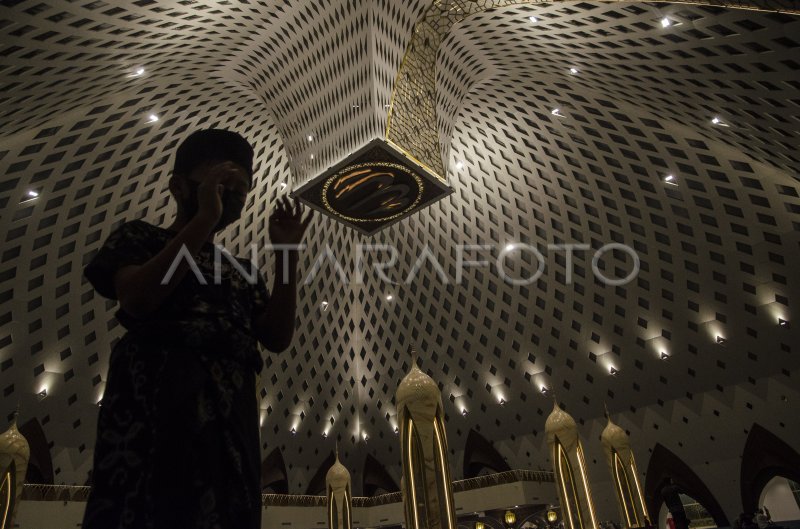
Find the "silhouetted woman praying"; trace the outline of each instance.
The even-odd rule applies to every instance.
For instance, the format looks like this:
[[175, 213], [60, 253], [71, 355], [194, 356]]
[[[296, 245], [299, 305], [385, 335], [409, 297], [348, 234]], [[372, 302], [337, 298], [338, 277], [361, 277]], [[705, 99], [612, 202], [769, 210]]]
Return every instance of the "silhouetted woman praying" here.
[[[114, 230], [83, 272], [101, 296], [118, 300], [120, 307], [115, 316], [128, 332], [113, 346], [97, 430], [91, 491], [83, 521], [83, 529], [256, 529], [261, 527], [259, 420], [255, 381], [264, 364], [256, 342], [276, 353], [289, 347], [294, 331], [297, 252], [290, 252], [288, 260], [277, 257], [274, 291], [270, 294], [256, 265], [243, 258], [215, 254], [214, 235], [240, 217], [252, 182], [253, 149], [245, 139], [233, 132], [213, 129], [194, 132], [178, 147], [169, 188], [178, 205], [176, 219], [166, 229], [137, 220], [124, 223]], [[269, 221], [269, 238], [273, 244], [298, 244], [311, 219], [302, 217], [299, 204], [281, 198]]]

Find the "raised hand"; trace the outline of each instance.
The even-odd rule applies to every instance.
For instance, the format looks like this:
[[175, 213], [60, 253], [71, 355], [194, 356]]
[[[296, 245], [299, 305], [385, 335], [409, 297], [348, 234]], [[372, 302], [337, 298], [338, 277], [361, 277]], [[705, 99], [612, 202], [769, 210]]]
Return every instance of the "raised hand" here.
[[246, 175], [245, 171], [240, 166], [233, 162], [227, 161], [212, 165], [203, 169], [201, 173], [201, 182], [192, 185], [197, 185], [197, 214], [207, 220], [213, 225], [220, 219], [223, 211], [222, 196], [226, 188], [226, 184], [238, 175]]
[[311, 220], [313, 214], [310, 212], [303, 217], [302, 207], [297, 199], [290, 200], [286, 197], [282, 197], [277, 200], [277, 204], [275, 209], [269, 218], [269, 235], [270, 241], [274, 244], [299, 244]]

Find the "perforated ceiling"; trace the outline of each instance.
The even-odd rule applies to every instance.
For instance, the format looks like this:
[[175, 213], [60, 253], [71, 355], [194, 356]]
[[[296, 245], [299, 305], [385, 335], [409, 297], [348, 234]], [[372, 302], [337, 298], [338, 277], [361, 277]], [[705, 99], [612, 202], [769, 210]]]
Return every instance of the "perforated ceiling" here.
[[[440, 136], [450, 143], [449, 182], [456, 193], [430, 209], [368, 240], [320, 216], [314, 220], [300, 264], [306, 273], [327, 243], [350, 271], [359, 242], [395, 243], [401, 252], [389, 285], [368, 274], [365, 284], [339, 280], [331, 267], [300, 288], [296, 339], [288, 352], [270, 356], [261, 381], [264, 454], [279, 446], [289, 468], [291, 492], [301, 492], [339, 438], [343, 462], [352, 469], [358, 493], [365, 454], [376, 456], [398, 480], [393, 394], [410, 361], [405, 352], [413, 340], [421, 351], [423, 368], [440, 383], [447, 410], [454, 479], [461, 476], [461, 453], [470, 427], [494, 442], [512, 468], [548, 468], [541, 430], [552, 403], [541, 387], [555, 391], [592, 440], [599, 436], [604, 400], [632, 435], [641, 466], [657, 440], [691, 464], [736, 460], [748, 428], [757, 420], [788, 440], [800, 438], [791, 403], [798, 395], [797, 326], [779, 327], [778, 318], [791, 321], [798, 293], [800, 205], [798, 17], [791, 15], [674, 4], [562, 3], [504, 7], [473, 15], [454, 27], [437, 53], [437, 99]], [[416, 21], [428, 6], [423, 1], [163, 2], [132, 2], [5, 1], [2, 10], [0, 153], [3, 255], [0, 270], [0, 386], [5, 417], [20, 403], [23, 419], [37, 417], [50, 441], [57, 483], [85, 483], [90, 467], [96, 415], [112, 343], [123, 331], [113, 318], [114, 308], [81, 279], [82, 266], [117, 224], [136, 218], [165, 225], [175, 212], [166, 187], [171, 153], [188, 130], [219, 125], [241, 132], [257, 146], [257, 180], [243, 219], [223, 237], [231, 252], [266, 241], [266, 218], [275, 198], [384, 131], [393, 82]], [[511, 242], [540, 247], [547, 263], [541, 280], [529, 286], [506, 285], [489, 269], [466, 269], [462, 284], [454, 284], [456, 244], [494, 244], [494, 254]], [[576, 252], [570, 285], [564, 252], [547, 251], [547, 244], [580, 243], [596, 248], [612, 242], [629, 244], [641, 258], [641, 272], [632, 284], [608, 287], [592, 277], [592, 252]], [[447, 284], [429, 259], [412, 284], [401, 284], [427, 246], [450, 280]], [[620, 253], [608, 254], [601, 265], [607, 275], [625, 276], [631, 265]], [[515, 253], [505, 262], [512, 274], [529, 273], [531, 255]], [[590, 446], [591, 474], [608, 479]], [[261, 267], [269, 277], [271, 265], [262, 253]]]

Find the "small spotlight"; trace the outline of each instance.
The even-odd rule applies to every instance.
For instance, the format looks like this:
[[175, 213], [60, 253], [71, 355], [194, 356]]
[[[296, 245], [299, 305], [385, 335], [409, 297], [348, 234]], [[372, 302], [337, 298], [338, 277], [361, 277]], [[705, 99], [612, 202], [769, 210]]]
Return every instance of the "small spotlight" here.
[[387, 295], [385, 299], [388, 301], [391, 301], [393, 298], [393, 296], [391, 295]]
[[667, 184], [676, 186], [678, 185], [674, 175], [670, 174], [664, 178], [664, 182]]
[[462, 408], [461, 412], [462, 416], [467, 416], [468, 414], [468, 410], [466, 408]]
[[281, 182], [280, 185], [281, 190], [283, 190], [287, 187], [287, 183], [285, 182]]
[[365, 442], [369, 440], [369, 437], [367, 433], [363, 433], [363, 438]]
[[463, 169], [464, 165], [463, 161], [459, 160], [458, 160], [456, 164], [456, 169], [459, 170]]
[[719, 117], [714, 117], [711, 121], [712, 124], [718, 126], [729, 127], [729, 125], [721, 120]]
[[727, 342], [726, 338], [723, 337], [719, 335], [717, 335], [716, 338], [716, 342], [718, 345], [722, 345], [724, 346]]
[[322, 434], [323, 438], [327, 438], [328, 436], [328, 432], [326, 431], [325, 430]]
[[499, 400], [499, 404], [502, 406], [503, 406], [507, 403], [506, 402], [504, 398], [500, 398]]
[[326, 301], [322, 301], [321, 303], [321, 307], [323, 311], [326, 311], [328, 309], [329, 303]]
[[307, 138], [308, 142], [313, 142], [313, 135], [308, 135]]
[[541, 386], [541, 388], [540, 389], [542, 394], [546, 395], [549, 393], [549, 389], [545, 386]]
[[533, 23], [537, 23], [538, 21], [537, 17], [533, 16], [530, 16], [529, 19], [530, 22]]
[[315, 159], [314, 158], [314, 154], [311, 154], [310, 157], [311, 160]]
[[664, 28], [666, 28], [670, 26], [671, 25], [671, 21], [666, 17], [664, 17], [661, 21], [661, 26]]
[[150, 114], [148, 117], [148, 123], [154, 123], [158, 121], [159, 121], [159, 117], [155, 114]]
[[789, 321], [782, 318], [778, 318], [778, 325], [781, 327], [788, 328], [789, 326]]
[[37, 394], [37, 395], [40, 401], [47, 397], [48, 393], [46, 388], [44, 388], [38, 393]]
[[394, 433], [397, 434], [399, 433], [399, 428], [397, 427], [394, 428]]
[[572, 75], [576, 75], [580, 72], [579, 71], [578, 69], [573, 67], [574, 68], [570, 68], [570, 72]]
[[665, 352], [662, 351], [660, 354], [661, 361], [662, 360], [666, 360], [670, 358], [670, 355]]
[[96, 404], [98, 407], [102, 407], [103, 403], [103, 399], [102, 398], [98, 400]]
[[609, 372], [612, 376], [616, 376], [619, 372], [619, 370], [612, 366], [612, 367], [609, 368]]
[[354, 109], [359, 109], [360, 107], [361, 106], [357, 104], [353, 104], [352, 107]]
[[559, 108], [556, 108], [551, 111], [551, 114], [560, 117], [565, 117], [563, 114], [562, 115]]
[[296, 428], [292, 427], [290, 431], [292, 435], [295, 435], [296, 433]]

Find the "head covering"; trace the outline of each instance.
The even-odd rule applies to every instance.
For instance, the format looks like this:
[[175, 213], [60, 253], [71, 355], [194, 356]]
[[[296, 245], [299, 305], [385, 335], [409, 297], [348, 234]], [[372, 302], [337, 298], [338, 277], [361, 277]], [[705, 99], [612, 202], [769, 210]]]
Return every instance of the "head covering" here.
[[176, 152], [173, 173], [188, 175], [198, 165], [204, 162], [215, 160], [235, 162], [247, 171], [252, 183], [252, 166], [254, 151], [248, 141], [236, 132], [220, 129], [206, 129], [193, 132], [181, 143]]

